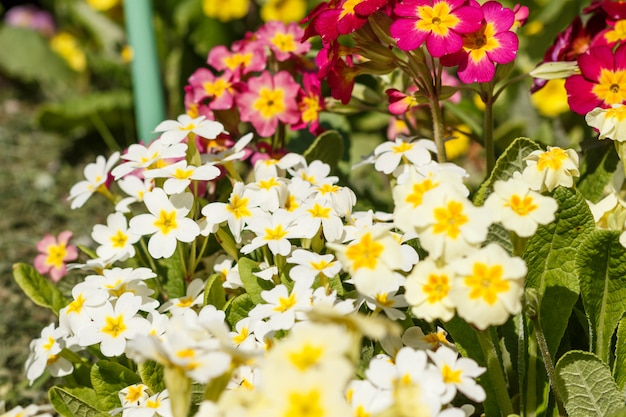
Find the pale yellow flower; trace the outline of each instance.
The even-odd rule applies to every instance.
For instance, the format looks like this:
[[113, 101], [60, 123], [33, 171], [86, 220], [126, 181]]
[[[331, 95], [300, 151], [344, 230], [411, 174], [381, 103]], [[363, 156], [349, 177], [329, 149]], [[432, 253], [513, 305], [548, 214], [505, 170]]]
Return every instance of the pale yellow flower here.
[[69, 67], [78, 72], [81, 72], [85, 70], [87, 65], [86, 56], [80, 48], [78, 42], [74, 36], [66, 32], [61, 32], [53, 37], [50, 42], [51, 48], [66, 61]]
[[275, 20], [282, 21], [283, 23], [298, 22], [306, 15], [306, 0], [269, 0], [261, 7], [261, 17], [265, 22]]
[[206, 16], [217, 19], [223, 22], [227, 22], [233, 20], [242, 18], [247, 15], [249, 10], [250, 0], [203, 0], [202, 5], [203, 11]]
[[555, 117], [563, 113], [570, 111], [570, 108], [567, 99], [567, 93], [565, 89], [565, 79], [554, 79], [548, 81], [544, 87], [532, 95], [531, 98], [533, 104], [542, 115], [549, 117]]
[[86, 0], [88, 5], [95, 10], [100, 11], [107, 11], [113, 8], [121, 3], [121, 1], [119, 0]]

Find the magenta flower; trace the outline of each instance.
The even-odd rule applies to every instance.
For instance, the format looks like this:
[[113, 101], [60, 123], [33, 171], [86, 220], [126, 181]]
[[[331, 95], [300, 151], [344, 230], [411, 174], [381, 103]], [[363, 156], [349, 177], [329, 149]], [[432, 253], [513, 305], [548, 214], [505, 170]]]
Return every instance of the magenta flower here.
[[287, 60], [295, 55], [300, 56], [304, 55], [310, 50], [311, 44], [307, 41], [300, 42], [304, 34], [304, 30], [295, 23], [291, 23], [287, 25], [278, 21], [269, 21], [257, 31], [257, 35], [260, 42], [268, 47], [274, 54], [277, 60], [281, 62]]
[[210, 51], [208, 58], [208, 64], [218, 71], [224, 71], [233, 75], [233, 80], [238, 81], [241, 76], [252, 72], [264, 70], [266, 65], [266, 59], [263, 46], [257, 42], [248, 42], [239, 48], [230, 50], [224, 46], [217, 46]]
[[568, 95], [568, 100], [571, 110], [579, 114], [585, 114], [597, 107], [608, 108], [615, 104], [622, 104], [626, 102], [626, 44], [621, 44], [614, 53], [610, 47], [602, 45], [593, 47], [577, 58], [581, 74], [568, 77], [565, 84]]
[[314, 134], [322, 133], [319, 124], [319, 113], [325, 108], [324, 99], [321, 92], [321, 85], [320, 81], [314, 73], [304, 73], [302, 81], [303, 86], [298, 95], [298, 107], [301, 117], [300, 123], [292, 127], [293, 130], [303, 129], [307, 124], [309, 127], [309, 131]]
[[441, 58], [441, 63], [446, 66], [453, 66], [458, 65], [458, 76], [463, 83], [488, 82], [492, 80], [495, 74], [495, 64], [507, 64], [515, 59], [519, 42], [516, 34], [511, 30], [515, 22], [515, 14], [511, 9], [506, 8], [496, 1], [489, 1], [481, 6], [484, 17], [483, 23], [480, 29], [474, 32], [463, 35], [463, 48], [455, 53]]
[[465, 0], [409, 0], [395, 5], [394, 12], [400, 18], [393, 22], [390, 28], [390, 33], [397, 41], [398, 47], [403, 50], [413, 50], [425, 43], [428, 51], [433, 57], [439, 57], [459, 51], [463, 45], [462, 34], [478, 31], [482, 24], [483, 14], [480, 8], [471, 5], [467, 5]]
[[59, 234], [58, 239], [49, 234], [45, 235], [43, 239], [37, 243], [37, 250], [41, 253], [34, 259], [34, 265], [37, 271], [42, 274], [49, 274], [51, 279], [56, 283], [67, 273], [66, 262], [76, 260], [78, 256], [76, 247], [68, 244], [72, 236], [72, 232], [68, 231], [64, 231]]
[[296, 124], [300, 118], [296, 97], [300, 88], [291, 75], [285, 71], [280, 71], [273, 76], [267, 71], [258, 76], [250, 78], [247, 83], [248, 91], [242, 93], [237, 96], [237, 105], [240, 111], [241, 120], [251, 122], [260, 136], [269, 137], [275, 132], [279, 121], [288, 124]]
[[227, 73], [220, 76], [216, 76], [209, 70], [205, 68], [199, 68], [188, 78], [189, 84], [193, 88], [194, 101], [199, 103], [208, 100], [208, 107], [213, 110], [227, 110], [232, 108], [234, 100], [234, 84], [231, 79], [231, 76]]

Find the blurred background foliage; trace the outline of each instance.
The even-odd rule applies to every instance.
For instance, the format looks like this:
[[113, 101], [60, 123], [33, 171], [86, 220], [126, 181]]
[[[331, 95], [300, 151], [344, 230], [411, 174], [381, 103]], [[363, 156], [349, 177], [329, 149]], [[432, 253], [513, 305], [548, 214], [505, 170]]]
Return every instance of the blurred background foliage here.
[[[81, 224], [87, 225], [77, 240], [87, 239], [95, 216], [105, 216], [94, 203], [80, 212], [70, 214], [65, 198], [71, 186], [80, 179], [83, 166], [97, 155], [124, 148], [137, 141], [129, 64], [134, 53], [127, 43], [122, 0], [41, 0], [37, 1], [2, 1], [0, 30], [0, 187], [4, 200], [3, 215], [0, 219], [0, 400], [5, 400], [7, 407], [45, 400], [45, 386], [31, 388], [24, 382], [23, 367], [29, 342], [50, 319], [31, 304], [21, 302], [24, 298], [12, 281], [10, 265], [15, 262], [31, 262], [35, 254], [35, 244], [44, 233], [56, 233], [67, 228], [80, 231]], [[298, 21], [318, 4], [319, 0], [153, 0], [154, 25], [168, 119], [184, 112], [183, 94], [189, 75], [198, 68], [205, 66], [208, 53], [215, 45], [229, 45], [268, 20]], [[522, 76], [536, 66], [556, 37], [589, 2], [576, 0], [523, 0], [502, 2], [511, 8], [518, 2], [531, 10], [527, 24], [519, 30], [520, 46], [513, 74], [520, 76], [520, 81], [510, 86], [496, 105], [496, 147], [502, 152], [516, 137], [525, 136], [545, 144], [582, 149], [594, 137], [582, 118], [568, 110], [564, 85], [556, 80], [533, 96], [529, 93], [531, 78]], [[350, 166], [386, 138], [391, 118], [384, 114], [387, 104], [384, 92], [362, 89], [361, 98], [379, 112], [348, 111], [323, 115], [323, 124], [339, 131], [346, 142], [359, 145], [347, 148], [341, 170], [347, 176]], [[481, 100], [466, 91], [459, 103], [447, 103], [445, 109], [446, 122], [455, 128], [457, 139], [449, 142], [452, 154], [472, 172], [484, 169], [480, 147], [482, 126]], [[385, 179], [368, 168], [360, 168], [350, 175], [353, 187], [370, 207], [385, 208], [384, 193]], [[376, 83], [369, 75], [356, 80], [366, 86], [375, 87]]]

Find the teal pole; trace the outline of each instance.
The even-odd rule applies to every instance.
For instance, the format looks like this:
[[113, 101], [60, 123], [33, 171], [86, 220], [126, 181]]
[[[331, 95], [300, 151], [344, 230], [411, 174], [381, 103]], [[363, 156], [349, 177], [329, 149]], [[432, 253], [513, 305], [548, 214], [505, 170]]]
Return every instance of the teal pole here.
[[151, 0], [124, 0], [125, 23], [128, 39], [132, 51], [131, 72], [135, 112], [137, 128], [137, 139], [149, 142], [156, 138], [157, 134], [153, 133], [154, 128], [165, 119], [164, 100], [154, 32]]

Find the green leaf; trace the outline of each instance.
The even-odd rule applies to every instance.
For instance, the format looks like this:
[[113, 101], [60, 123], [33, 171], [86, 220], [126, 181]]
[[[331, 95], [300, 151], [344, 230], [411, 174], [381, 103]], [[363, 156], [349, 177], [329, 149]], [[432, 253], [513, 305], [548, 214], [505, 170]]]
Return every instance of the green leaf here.
[[487, 197], [493, 190], [493, 185], [497, 179], [505, 181], [512, 177], [514, 172], [522, 172], [526, 165], [523, 159], [532, 152], [541, 148], [538, 144], [527, 138], [520, 137], [514, 140], [510, 145], [497, 160], [494, 169], [488, 179], [483, 182], [476, 193], [473, 200], [476, 205], [482, 205]]
[[249, 258], [240, 258], [238, 262], [238, 268], [242, 282], [247, 293], [255, 304], [266, 303], [261, 296], [261, 291], [272, 289], [274, 286], [272, 282], [259, 278], [252, 273], [260, 271], [259, 263]]
[[50, 402], [56, 411], [63, 417], [111, 417], [108, 413], [98, 410], [93, 406], [97, 401], [96, 393], [93, 389], [87, 388], [77, 388], [73, 389], [57, 387], [55, 386], [48, 391]]
[[620, 390], [623, 390], [626, 384], [626, 317], [621, 319], [617, 332], [615, 359], [613, 370], [614, 377]]
[[561, 393], [566, 411], [570, 417], [589, 417], [593, 416], [604, 417], [624, 407], [624, 399], [611, 375], [608, 365], [592, 353], [580, 351], [569, 351], [559, 360], [556, 366], [556, 385]]
[[70, 132], [78, 128], [94, 128], [94, 118], [100, 118], [107, 126], [111, 127], [120, 124], [122, 119], [128, 112], [132, 112], [132, 96], [129, 90], [113, 90], [104, 92], [94, 92], [73, 97], [64, 100], [47, 103], [40, 107], [37, 119], [40, 125], [47, 129], [62, 132]]
[[529, 239], [523, 256], [528, 268], [526, 286], [537, 290], [539, 298], [539, 318], [552, 358], [555, 355], [580, 291], [575, 259], [581, 240], [595, 228], [595, 223], [583, 196], [567, 188], [558, 187], [553, 194], [559, 205], [554, 222], [544, 226], [540, 226], [534, 236]]
[[596, 203], [603, 197], [605, 187], [610, 182], [617, 167], [619, 160], [617, 153], [611, 141], [604, 146], [595, 146], [584, 153], [586, 157], [582, 160], [580, 170], [581, 174], [577, 184], [577, 190], [589, 200]]
[[62, 294], [57, 286], [37, 272], [33, 266], [25, 264], [20, 263], [13, 265], [13, 275], [16, 282], [27, 296], [36, 304], [40, 306], [49, 308], [58, 315], [59, 310], [67, 305], [69, 302]]
[[222, 284], [222, 274], [217, 273], [210, 276], [207, 281], [205, 288], [204, 305], [208, 305], [209, 304], [214, 306], [218, 309], [223, 309], [226, 302], [226, 297], [224, 288]]
[[240, 295], [233, 299], [228, 305], [226, 312], [226, 321], [230, 324], [231, 328], [234, 328], [237, 322], [247, 317], [250, 310], [252, 310], [257, 303], [254, 302], [249, 294], [245, 293]]
[[326, 131], [317, 137], [313, 143], [303, 154], [308, 163], [310, 163], [315, 160], [319, 160], [328, 164], [334, 170], [343, 156], [344, 151], [343, 140], [337, 131]]
[[161, 285], [165, 291], [168, 299], [183, 297], [186, 293], [185, 275], [183, 269], [180, 258], [176, 252], [174, 255], [169, 258], [157, 260], [155, 273], [158, 275], [156, 279], [161, 280]]
[[98, 403], [102, 409], [111, 410], [121, 406], [119, 398], [119, 391], [131, 385], [142, 382], [140, 377], [134, 372], [118, 363], [105, 360], [99, 360], [91, 369], [91, 382], [98, 399]]
[[3, 25], [0, 29], [0, 70], [22, 81], [36, 81], [46, 83], [66, 83], [71, 81], [75, 74], [60, 56], [51, 50], [46, 39], [34, 30], [18, 27]]
[[163, 370], [163, 366], [160, 364], [152, 360], [150, 360], [143, 363], [138, 366], [138, 372], [140, 376], [143, 383], [149, 387], [152, 392], [161, 392], [166, 388], [164, 383]]
[[624, 407], [610, 414], [608, 417], [626, 417], [626, 407]]
[[610, 346], [613, 335], [618, 324], [626, 310], [626, 305], [624, 301], [626, 297], [626, 250], [619, 242], [620, 231], [596, 230], [585, 238], [581, 243], [576, 256], [576, 266], [579, 272], [581, 295], [586, 314], [590, 323], [592, 350], [606, 363], [610, 363]]

